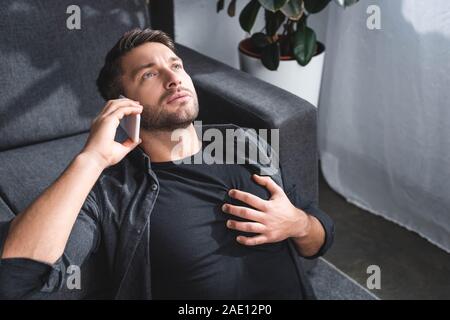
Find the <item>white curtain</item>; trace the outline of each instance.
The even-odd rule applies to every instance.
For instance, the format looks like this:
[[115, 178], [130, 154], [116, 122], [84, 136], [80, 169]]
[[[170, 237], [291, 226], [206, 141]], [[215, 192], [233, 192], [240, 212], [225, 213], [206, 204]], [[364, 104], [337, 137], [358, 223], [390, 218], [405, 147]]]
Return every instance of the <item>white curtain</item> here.
[[[371, 212], [382, 216], [418, 233], [450, 253], [450, 0], [361, 0], [358, 4], [345, 10], [330, 4], [326, 37], [327, 53], [319, 109], [319, 141], [322, 169], [329, 185], [349, 201]], [[366, 25], [368, 6], [374, 4], [380, 8], [381, 30], [369, 30]]]

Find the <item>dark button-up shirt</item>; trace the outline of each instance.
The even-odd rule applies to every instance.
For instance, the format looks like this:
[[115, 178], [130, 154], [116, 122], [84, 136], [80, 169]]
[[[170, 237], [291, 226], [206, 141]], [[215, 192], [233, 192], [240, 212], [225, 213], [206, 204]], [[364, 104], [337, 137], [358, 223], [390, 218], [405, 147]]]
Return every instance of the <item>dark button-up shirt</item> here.
[[[28, 259], [16, 258], [0, 259], [0, 298], [97, 298], [136, 299], [151, 299], [151, 271], [149, 243], [151, 216], [159, 191], [159, 182], [151, 166], [150, 159], [141, 148], [137, 147], [126, 156], [121, 162], [104, 170], [87, 197], [78, 216], [63, 255], [52, 265]], [[309, 259], [323, 255], [331, 246], [334, 236], [334, 225], [330, 217], [311, 203], [300, 200], [294, 185], [284, 187], [280, 171], [267, 170], [276, 183], [285, 188], [285, 192], [294, 205], [317, 218], [324, 228], [326, 236], [325, 242], [317, 254]], [[294, 260], [302, 288], [302, 297], [309, 299], [316, 297], [306, 276], [293, 241], [288, 239], [289, 250]], [[10, 222], [0, 222], [0, 253], [7, 235]], [[76, 270], [72, 266], [81, 266], [81, 288], [68, 285], [73, 279]], [[251, 167], [257, 173], [264, 172], [268, 162], [263, 160], [264, 165], [252, 162], [244, 164]], [[251, 135], [245, 142], [261, 148], [261, 140]], [[237, 129], [235, 125], [213, 125], [225, 135], [225, 129]], [[203, 125], [203, 130], [212, 127]]]

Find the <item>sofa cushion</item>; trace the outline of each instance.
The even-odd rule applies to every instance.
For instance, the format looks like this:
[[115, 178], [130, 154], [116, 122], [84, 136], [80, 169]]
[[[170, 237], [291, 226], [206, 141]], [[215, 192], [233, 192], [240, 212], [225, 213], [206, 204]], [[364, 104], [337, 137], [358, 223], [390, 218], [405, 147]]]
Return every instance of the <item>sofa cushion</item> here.
[[[0, 195], [3, 200], [15, 215], [23, 210], [46, 188], [61, 174], [70, 163], [74, 156], [81, 151], [87, 138], [88, 133], [85, 133], [65, 138], [19, 148], [0, 152]], [[2, 215], [6, 215], [7, 213], [2, 210]]]
[[[68, 0], [3, 0], [0, 9], [0, 73], [0, 87], [2, 91], [0, 98], [0, 150], [2, 150], [79, 133], [87, 130], [94, 115], [99, 112], [104, 103], [97, 91], [95, 81], [107, 52], [124, 32], [135, 27], [149, 27], [148, 8], [145, 0], [132, 1], [114, 0], [80, 0], [75, 2]], [[66, 22], [73, 12], [66, 13], [68, 7], [74, 3], [81, 8], [80, 15], [81, 29], [68, 30]]]

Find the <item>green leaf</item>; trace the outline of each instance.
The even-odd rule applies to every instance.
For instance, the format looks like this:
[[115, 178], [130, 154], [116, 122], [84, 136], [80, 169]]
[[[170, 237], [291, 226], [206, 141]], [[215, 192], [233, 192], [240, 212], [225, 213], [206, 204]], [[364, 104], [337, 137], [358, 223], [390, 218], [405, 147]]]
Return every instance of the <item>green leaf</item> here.
[[302, 1], [303, 0], [289, 0], [280, 10], [284, 15], [290, 19], [295, 21], [300, 19], [303, 14]]
[[257, 48], [262, 48], [270, 44], [270, 43], [265, 34], [261, 32], [257, 32], [259, 33], [254, 33], [251, 37], [252, 44]]
[[220, 0], [217, 2], [216, 11], [218, 14], [224, 7], [224, 1], [226, 0]]
[[271, 36], [275, 35], [278, 30], [286, 18], [282, 12], [278, 11], [274, 13], [270, 11], [266, 10], [265, 11], [265, 26], [267, 35]]
[[321, 11], [328, 5], [331, 0], [304, 0], [304, 4], [305, 8], [308, 12], [309, 13], [313, 14], [317, 13]]
[[229, 4], [227, 12], [230, 17], [234, 17], [236, 9], [236, 0], [231, 0], [230, 4]]
[[260, 8], [260, 3], [256, 0], [252, 0], [244, 7], [240, 14], [239, 18], [239, 22], [241, 26], [242, 29], [249, 33], [250, 33], [252, 28], [254, 24]]
[[274, 12], [280, 9], [290, 0], [258, 0], [261, 5], [266, 9], [272, 12]]
[[335, 0], [339, 5], [343, 7], [347, 7], [352, 5], [358, 2], [360, 0]]
[[273, 71], [278, 69], [280, 58], [280, 49], [279, 44], [278, 42], [274, 42], [263, 48], [262, 53], [261, 60], [264, 66], [268, 69]]
[[314, 31], [310, 28], [304, 25], [297, 29], [293, 35], [293, 52], [295, 57], [297, 61], [300, 65], [305, 66], [310, 62], [315, 53], [317, 44], [316, 35]]

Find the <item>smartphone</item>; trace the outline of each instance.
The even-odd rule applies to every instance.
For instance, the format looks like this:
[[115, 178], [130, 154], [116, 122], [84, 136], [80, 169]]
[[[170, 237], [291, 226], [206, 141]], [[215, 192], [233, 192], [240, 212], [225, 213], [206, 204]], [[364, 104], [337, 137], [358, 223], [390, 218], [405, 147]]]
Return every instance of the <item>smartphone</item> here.
[[[120, 125], [124, 131], [125, 131], [129, 138], [133, 140], [134, 142], [138, 142], [139, 140], [140, 126], [140, 118], [141, 120], [140, 114], [130, 114], [132, 115], [127, 115], [123, 117], [120, 121]], [[118, 97], [122, 98], [126, 98], [125, 96], [121, 95]]]

